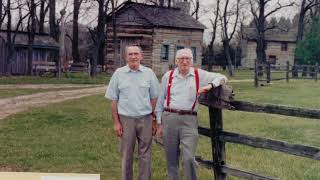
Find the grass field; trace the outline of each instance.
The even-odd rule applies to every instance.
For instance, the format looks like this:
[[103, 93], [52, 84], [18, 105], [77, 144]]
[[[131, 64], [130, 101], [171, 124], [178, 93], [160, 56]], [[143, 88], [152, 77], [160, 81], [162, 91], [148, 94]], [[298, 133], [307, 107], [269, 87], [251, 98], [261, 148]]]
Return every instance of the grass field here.
[[68, 77], [64, 76], [63, 76], [59, 79], [55, 77], [45, 76], [46, 77], [32, 76], [18, 76], [4, 77], [0, 77], [0, 84], [106, 84], [109, 82], [110, 76], [103, 73], [94, 78], [89, 77], [87, 74], [81, 73], [73, 73], [68, 75]]
[[229, 76], [228, 71], [224, 70], [225, 71], [217, 71], [217, 73], [220, 73], [225, 75], [225, 77], [226, 75], [228, 79], [235, 80], [251, 79], [255, 78], [254, 77], [254, 70], [237, 70], [234, 72], [234, 76], [232, 77]]
[[[118, 151], [118, 140], [114, 135], [110, 109], [110, 102], [105, 100], [102, 95], [89, 97], [57, 104], [53, 104], [43, 108], [39, 108], [12, 116], [0, 122], [0, 167], [14, 167], [24, 171], [49, 172], [101, 173], [103, 180], [120, 180], [120, 159]], [[298, 143], [320, 147], [320, 120], [296, 118], [284, 116], [251, 113], [224, 111], [223, 115], [224, 121], [224, 128], [228, 131], [286, 141], [292, 143]], [[240, 145], [227, 144], [227, 164], [238, 168], [276, 177], [287, 180], [318, 180], [320, 176], [320, 161], [297, 157], [267, 150], [256, 149]], [[269, 86], [256, 89], [252, 83], [233, 83], [237, 99], [250, 101], [274, 103], [314, 108], [320, 109], [320, 83], [316, 84], [312, 81], [293, 81], [288, 84], [284, 82], [277, 82]], [[154, 144], [152, 157], [153, 179], [158, 180], [166, 179], [164, 152], [158, 145]], [[197, 153], [206, 159], [211, 159], [211, 151], [209, 139], [200, 137]], [[199, 112], [199, 123], [203, 126], [208, 126], [208, 113], [206, 108], [202, 107]], [[199, 180], [213, 179], [212, 171], [199, 167]], [[135, 174], [137, 174], [137, 158], [135, 158]], [[237, 179], [231, 177], [228, 179]]]
[[237, 100], [242, 100], [246, 101], [246, 100], [254, 102], [259, 102], [288, 105], [302, 107], [315, 108], [320, 109], [320, 82], [315, 83], [313, 80], [292, 80], [288, 83], [285, 81], [275, 81], [270, 85], [266, 85], [262, 87], [255, 88], [252, 82], [251, 83], [235, 82], [231, 83], [234, 89], [236, 96]]

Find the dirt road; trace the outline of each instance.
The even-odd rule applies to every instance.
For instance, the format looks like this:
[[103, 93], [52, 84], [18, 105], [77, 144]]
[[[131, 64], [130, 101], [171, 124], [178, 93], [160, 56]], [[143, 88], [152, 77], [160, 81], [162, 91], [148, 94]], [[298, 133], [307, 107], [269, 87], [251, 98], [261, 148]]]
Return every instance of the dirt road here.
[[10, 84], [6, 85], [0, 85], [0, 89], [21, 89], [19, 88], [27, 89], [51, 89], [68, 88], [82, 88], [91, 87], [101, 87], [101, 85], [93, 85], [75, 84], [15, 84], [11, 85]]
[[[5, 118], [9, 116], [10, 115], [15, 114], [19, 112], [25, 111], [31, 108], [35, 107], [39, 107], [47, 105], [51, 103], [56, 103], [61, 102], [66, 100], [75, 99], [83, 97], [92, 95], [103, 94], [106, 88], [105, 86], [100, 86], [98, 87], [89, 88], [87, 87], [84, 89], [69, 90], [59, 91], [53, 91], [41, 93], [20, 96], [9, 98], [0, 99], [0, 108], [1, 106], [0, 115], [0, 120]], [[41, 85], [44, 87], [52, 87], [57, 85]], [[59, 88], [65, 88], [65, 86], [59, 84]], [[41, 87], [36, 87], [39, 88]]]

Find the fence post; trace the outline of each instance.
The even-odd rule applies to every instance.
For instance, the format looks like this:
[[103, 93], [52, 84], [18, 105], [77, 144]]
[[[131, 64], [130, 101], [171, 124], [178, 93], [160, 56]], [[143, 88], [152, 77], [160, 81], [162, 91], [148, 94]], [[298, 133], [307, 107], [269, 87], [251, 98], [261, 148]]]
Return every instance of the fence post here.
[[222, 172], [222, 167], [225, 163], [225, 144], [223, 141], [219, 140], [219, 137], [220, 133], [223, 129], [222, 110], [217, 108], [209, 107], [210, 126], [211, 132], [211, 133], [212, 155], [214, 164], [214, 174], [215, 180], [226, 180], [226, 174]]
[[306, 75], [307, 79], [309, 75], [310, 77], [310, 65], [305, 66], [307, 67]]
[[318, 75], [319, 67], [317, 62], [315, 65], [314, 77], [315, 75], [315, 81], [316, 83], [318, 79]]
[[271, 63], [267, 63], [266, 69], [267, 79], [267, 83], [270, 83], [271, 81]]
[[289, 61], [287, 61], [287, 65], [286, 70], [287, 71], [286, 74], [286, 82], [289, 82], [289, 77], [290, 65]]
[[255, 87], [258, 87], [258, 69], [257, 60], [255, 60], [255, 68], [254, 81]]

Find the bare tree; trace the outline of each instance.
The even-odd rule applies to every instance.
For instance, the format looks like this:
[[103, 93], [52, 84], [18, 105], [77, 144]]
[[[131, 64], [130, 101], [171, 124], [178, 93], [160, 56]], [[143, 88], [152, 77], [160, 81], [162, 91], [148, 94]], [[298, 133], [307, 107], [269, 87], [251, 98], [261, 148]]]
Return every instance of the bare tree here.
[[98, 22], [96, 30], [96, 32], [92, 30], [89, 29], [91, 36], [92, 39], [94, 43], [94, 52], [92, 52], [91, 59], [91, 70], [90, 72], [93, 77], [97, 75], [97, 64], [104, 64], [105, 50], [105, 43], [106, 33], [105, 29], [106, 23], [106, 19], [105, 19], [108, 9], [108, 7], [110, 0], [95, 0], [97, 1], [99, 6], [98, 7], [99, 11], [98, 12]]
[[4, 21], [5, 13], [3, 13], [3, 0], [0, 0], [0, 28], [1, 30], [3, 19]]
[[60, 47], [59, 53], [58, 68], [59, 68], [58, 71], [58, 77], [60, 80], [61, 76], [61, 68], [62, 64], [65, 54], [65, 18], [64, 20], [66, 12], [66, 7], [64, 7], [60, 12], [61, 17], [60, 18], [60, 35], [59, 39]]
[[[312, 8], [320, 4], [320, 2], [317, 0], [311, 0], [305, 1], [307, 0], [302, 0], [301, 2], [299, 15], [298, 20], [298, 24], [297, 29], [298, 27], [296, 39], [296, 44], [299, 44], [302, 40], [304, 35], [305, 25], [305, 17], [308, 11], [310, 11], [311, 13]], [[299, 59], [297, 55], [298, 54], [295, 54], [294, 59], [294, 65], [292, 69], [292, 75], [293, 77], [297, 77], [298, 75], [297, 69], [295, 65], [298, 63]]]
[[56, 19], [56, 13], [55, 15], [56, 9], [56, 0], [49, 0], [49, 22], [50, 32], [50, 36], [54, 38], [57, 42], [58, 40], [58, 35]]
[[39, 19], [38, 25], [39, 27], [39, 32], [42, 33], [44, 32], [44, 28], [45, 18], [47, 13], [49, 9], [49, 3], [48, 5], [47, 0], [40, 0], [40, 4]]
[[[23, 7], [24, 5], [25, 4], [21, 1], [23, 0], [17, 0], [16, 2], [18, 7]], [[22, 19], [23, 15], [23, 11], [22, 13], [23, 9], [22, 8], [18, 8], [19, 18]], [[24, 23], [21, 23], [20, 28], [21, 31], [28, 31], [24, 29]]]
[[79, 28], [78, 24], [80, 8], [83, 1], [84, 0], [74, 0], [73, 7], [73, 30], [72, 47], [72, 53], [73, 61], [76, 63], [80, 62], [79, 44]]
[[11, 22], [12, 24], [11, 19], [11, 0], [7, 0], [6, 10], [7, 20], [7, 44], [9, 52], [6, 59], [6, 63], [4, 64], [8, 65], [6, 67], [6, 71], [7, 75], [11, 75], [11, 60], [10, 56], [11, 54], [10, 52], [12, 48], [13, 50], [13, 47], [11, 39]]
[[164, 4], [165, 0], [159, 0], [159, 4], [160, 6], [164, 6]]
[[260, 63], [266, 63], [266, 55], [265, 51], [267, 45], [265, 39], [265, 32], [270, 29], [274, 28], [276, 27], [266, 27], [266, 18], [283, 8], [291, 6], [295, 3], [290, 3], [283, 5], [278, 1], [276, 7], [271, 10], [265, 13], [267, 4], [271, 2], [273, 0], [249, 0], [252, 16], [253, 14], [254, 23], [256, 28], [257, 34], [256, 42], [257, 44], [256, 51], [257, 57], [257, 61]]
[[[223, 14], [220, 14], [220, 18], [222, 26], [222, 40], [223, 46], [227, 61], [227, 68], [230, 76], [233, 76], [233, 69], [231, 57], [230, 52], [230, 41], [231, 41], [236, 30], [239, 18], [240, 6], [240, 0], [237, 0], [236, 2], [236, 6], [235, 11], [230, 11], [228, 8], [230, 1], [228, 0], [226, 0], [223, 12]], [[231, 21], [230, 23], [231, 18], [231, 16], [235, 16], [235, 19], [232, 25]], [[228, 29], [230, 27], [232, 28], [230, 32]]]
[[199, 14], [200, 4], [199, 0], [195, 0], [195, 1], [196, 2], [192, 1], [191, 2], [194, 8], [194, 10], [191, 14], [191, 16], [194, 16], [195, 14], [195, 19], [198, 20], [199, 18]]
[[36, 28], [36, 5], [34, 0], [30, 0], [30, 14], [28, 26], [28, 66], [27, 70], [28, 69], [27, 73], [30, 75], [32, 75], [32, 69], [33, 49], [33, 45], [35, 36]]
[[297, 39], [297, 43], [301, 42], [301, 41], [303, 37], [305, 24], [304, 20], [305, 20], [306, 13], [312, 9], [314, 7], [320, 4], [317, 0], [302, 0], [301, 2], [300, 9], [298, 25]]
[[220, 9], [219, 10], [220, 4], [220, 0], [217, 0], [215, 9], [214, 10], [214, 20], [210, 19], [210, 20], [212, 27], [212, 35], [211, 40], [209, 46], [209, 53], [208, 66], [208, 70], [211, 71], [212, 71], [212, 66], [215, 61], [215, 54], [214, 43], [216, 38], [217, 28], [218, 20]]
[[315, 1], [317, 5], [313, 6], [310, 11], [310, 15], [311, 19], [313, 19], [320, 16], [320, 0], [313, 0]]

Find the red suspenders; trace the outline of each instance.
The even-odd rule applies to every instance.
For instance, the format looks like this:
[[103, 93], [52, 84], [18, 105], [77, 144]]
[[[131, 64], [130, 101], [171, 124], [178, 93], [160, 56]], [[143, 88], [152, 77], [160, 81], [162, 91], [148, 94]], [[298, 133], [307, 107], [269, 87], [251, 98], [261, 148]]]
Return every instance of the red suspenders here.
[[197, 68], [194, 68], [195, 77], [196, 85], [196, 98], [192, 107], [192, 112], [194, 110], [196, 103], [198, 94], [199, 84], [199, 76]]
[[170, 99], [170, 95], [172, 83], [173, 75], [174, 70], [171, 70], [169, 77], [169, 80], [167, 90], [167, 106], [169, 109]]
[[[171, 70], [169, 77], [169, 80], [167, 90], [167, 99], [166, 104], [167, 102], [167, 108], [169, 108], [170, 102], [170, 97], [172, 82], [173, 78], [173, 74], [174, 70]], [[196, 96], [198, 95], [199, 83], [199, 78], [198, 69], [196, 68], [194, 68], [195, 77], [196, 87]], [[194, 104], [193, 102], [192, 110], [193, 112], [197, 99], [196, 97]]]

